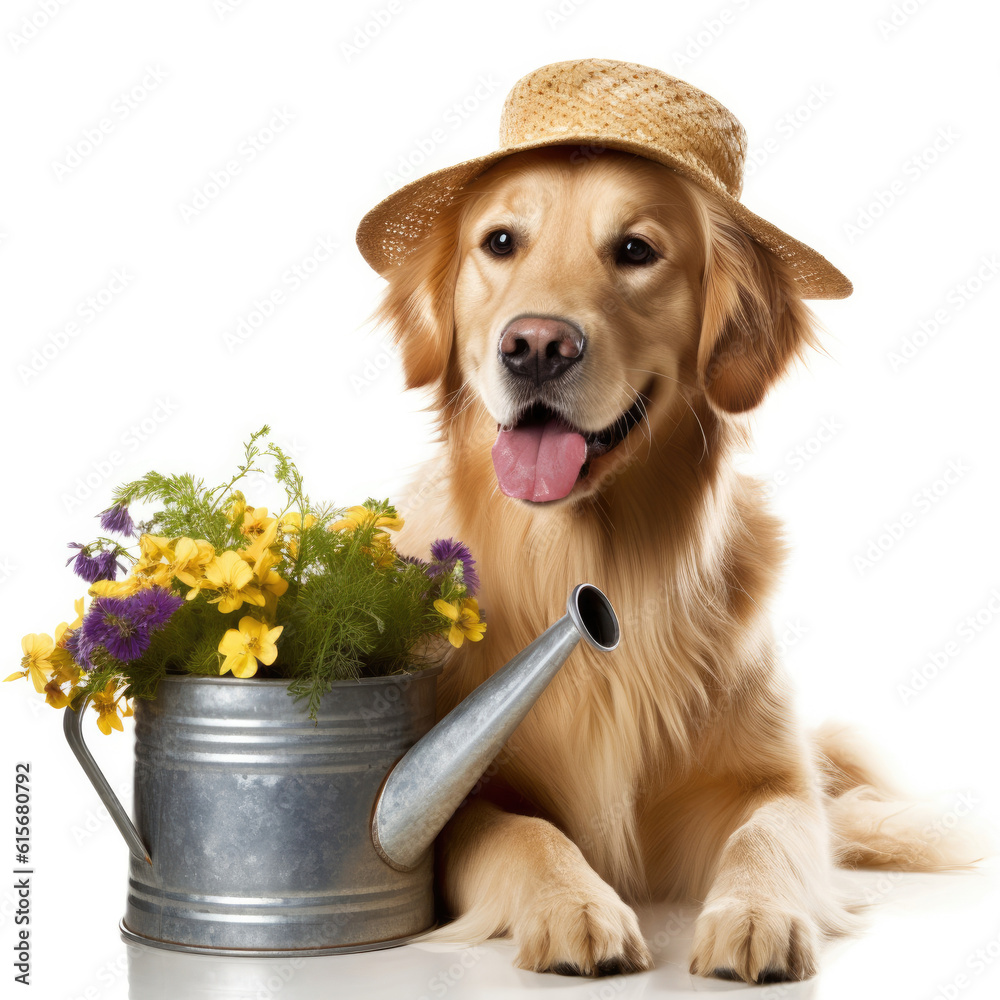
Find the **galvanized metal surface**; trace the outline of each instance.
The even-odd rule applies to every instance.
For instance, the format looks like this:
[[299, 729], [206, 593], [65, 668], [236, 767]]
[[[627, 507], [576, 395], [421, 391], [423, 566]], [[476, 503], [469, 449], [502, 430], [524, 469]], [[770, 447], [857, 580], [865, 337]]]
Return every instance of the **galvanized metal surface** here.
[[389, 775], [378, 801], [372, 824], [372, 836], [377, 850], [387, 863], [403, 872], [418, 864], [430, 845], [537, 700], [582, 637], [600, 651], [610, 651], [618, 645], [620, 634], [617, 618], [606, 596], [594, 586], [583, 583], [572, 590], [567, 603], [567, 614], [477, 688], [410, 749]]
[[94, 786], [134, 857], [150, 865], [152, 863], [147, 850], [127, 813], [108, 783], [85, 743], [82, 729], [86, 708], [89, 698], [82, 698], [71, 708], [64, 710], [63, 725], [64, 735], [71, 749], [87, 776]]
[[[414, 934], [388, 940], [313, 948], [275, 949], [260, 949], [205, 947], [190, 945], [181, 945], [153, 939], [136, 934], [130, 930], [122, 919], [119, 923], [120, 938], [125, 944], [139, 946], [145, 949], [152, 948], [159, 952], [172, 952], [181, 954], [206, 956], [219, 959], [232, 958], [246, 959], [251, 958], [271, 960], [283, 958], [299, 958], [318, 957], [343, 954], [359, 954], [402, 946], [420, 938], [436, 925], [422, 929]], [[139, 993], [134, 995], [141, 997], [146, 995]]]
[[137, 836], [149, 849], [151, 865], [131, 855], [124, 929], [146, 942], [183, 950], [260, 954], [282, 952], [318, 954], [393, 944], [431, 927], [434, 919], [431, 852], [406, 874], [386, 866], [374, 850], [369, 831], [373, 802], [388, 769], [433, 724], [437, 667], [412, 675], [343, 682], [324, 698], [315, 727], [281, 681], [170, 675], [161, 682], [155, 700], [136, 704], [134, 813]]

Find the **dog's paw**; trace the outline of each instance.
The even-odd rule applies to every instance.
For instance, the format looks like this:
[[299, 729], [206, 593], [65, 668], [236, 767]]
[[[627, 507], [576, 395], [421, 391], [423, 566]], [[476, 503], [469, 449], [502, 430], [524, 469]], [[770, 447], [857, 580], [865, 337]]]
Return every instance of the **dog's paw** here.
[[512, 929], [514, 940], [520, 946], [515, 962], [519, 967], [533, 971], [575, 975], [600, 976], [645, 971], [652, 966], [651, 954], [642, 936], [636, 915], [609, 886], [595, 878], [596, 885], [580, 889], [561, 888], [547, 893], [529, 909]]
[[758, 984], [807, 979], [815, 974], [819, 935], [815, 922], [805, 914], [786, 909], [771, 901], [751, 901], [734, 897], [723, 897], [706, 906], [696, 922], [690, 973]]

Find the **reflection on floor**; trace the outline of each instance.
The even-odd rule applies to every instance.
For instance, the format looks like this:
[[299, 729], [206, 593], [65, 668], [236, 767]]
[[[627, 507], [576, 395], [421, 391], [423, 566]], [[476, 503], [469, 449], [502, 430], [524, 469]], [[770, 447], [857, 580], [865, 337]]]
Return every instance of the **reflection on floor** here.
[[695, 909], [660, 904], [640, 911], [644, 931], [657, 963], [649, 974], [591, 980], [530, 973], [513, 967], [514, 947], [506, 941], [493, 941], [467, 950], [421, 943], [369, 953], [313, 958], [220, 958], [172, 952], [146, 946], [128, 945], [130, 1000], [205, 998], [252, 1000], [315, 1000], [323, 997], [400, 1000], [430, 1000], [434, 998], [490, 1000], [530, 996], [573, 997], [583, 1000], [630, 1000], [641, 997], [675, 997], [753, 991], [754, 1000], [883, 1000], [888, 997], [928, 1000], [994, 1000], [1000, 993], [1000, 870], [986, 868], [980, 871], [918, 876], [873, 872], [844, 874], [845, 884], [853, 895], [871, 903], [868, 930], [857, 938], [828, 942], [823, 951], [820, 976], [808, 982], [757, 987], [691, 976], [687, 970]]

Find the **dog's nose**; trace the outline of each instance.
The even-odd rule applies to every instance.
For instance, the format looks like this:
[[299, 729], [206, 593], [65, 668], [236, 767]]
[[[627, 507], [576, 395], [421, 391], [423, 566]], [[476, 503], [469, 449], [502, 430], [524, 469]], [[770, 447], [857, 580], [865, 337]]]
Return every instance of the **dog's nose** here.
[[509, 323], [503, 332], [500, 341], [500, 356], [503, 363], [514, 375], [530, 379], [539, 385], [560, 376], [582, 356], [585, 342], [583, 334], [577, 326], [563, 320], [535, 317], [522, 317]]

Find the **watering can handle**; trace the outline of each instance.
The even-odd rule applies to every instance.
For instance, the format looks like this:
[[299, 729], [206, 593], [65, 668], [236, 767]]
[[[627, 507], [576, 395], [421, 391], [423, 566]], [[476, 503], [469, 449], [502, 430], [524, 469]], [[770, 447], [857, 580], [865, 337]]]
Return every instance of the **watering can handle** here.
[[64, 709], [63, 729], [65, 737], [72, 751], [106, 807], [126, 842], [132, 854], [139, 860], [152, 864], [151, 859], [133, 823], [85, 744], [82, 729], [84, 713], [89, 697], [87, 696]]

